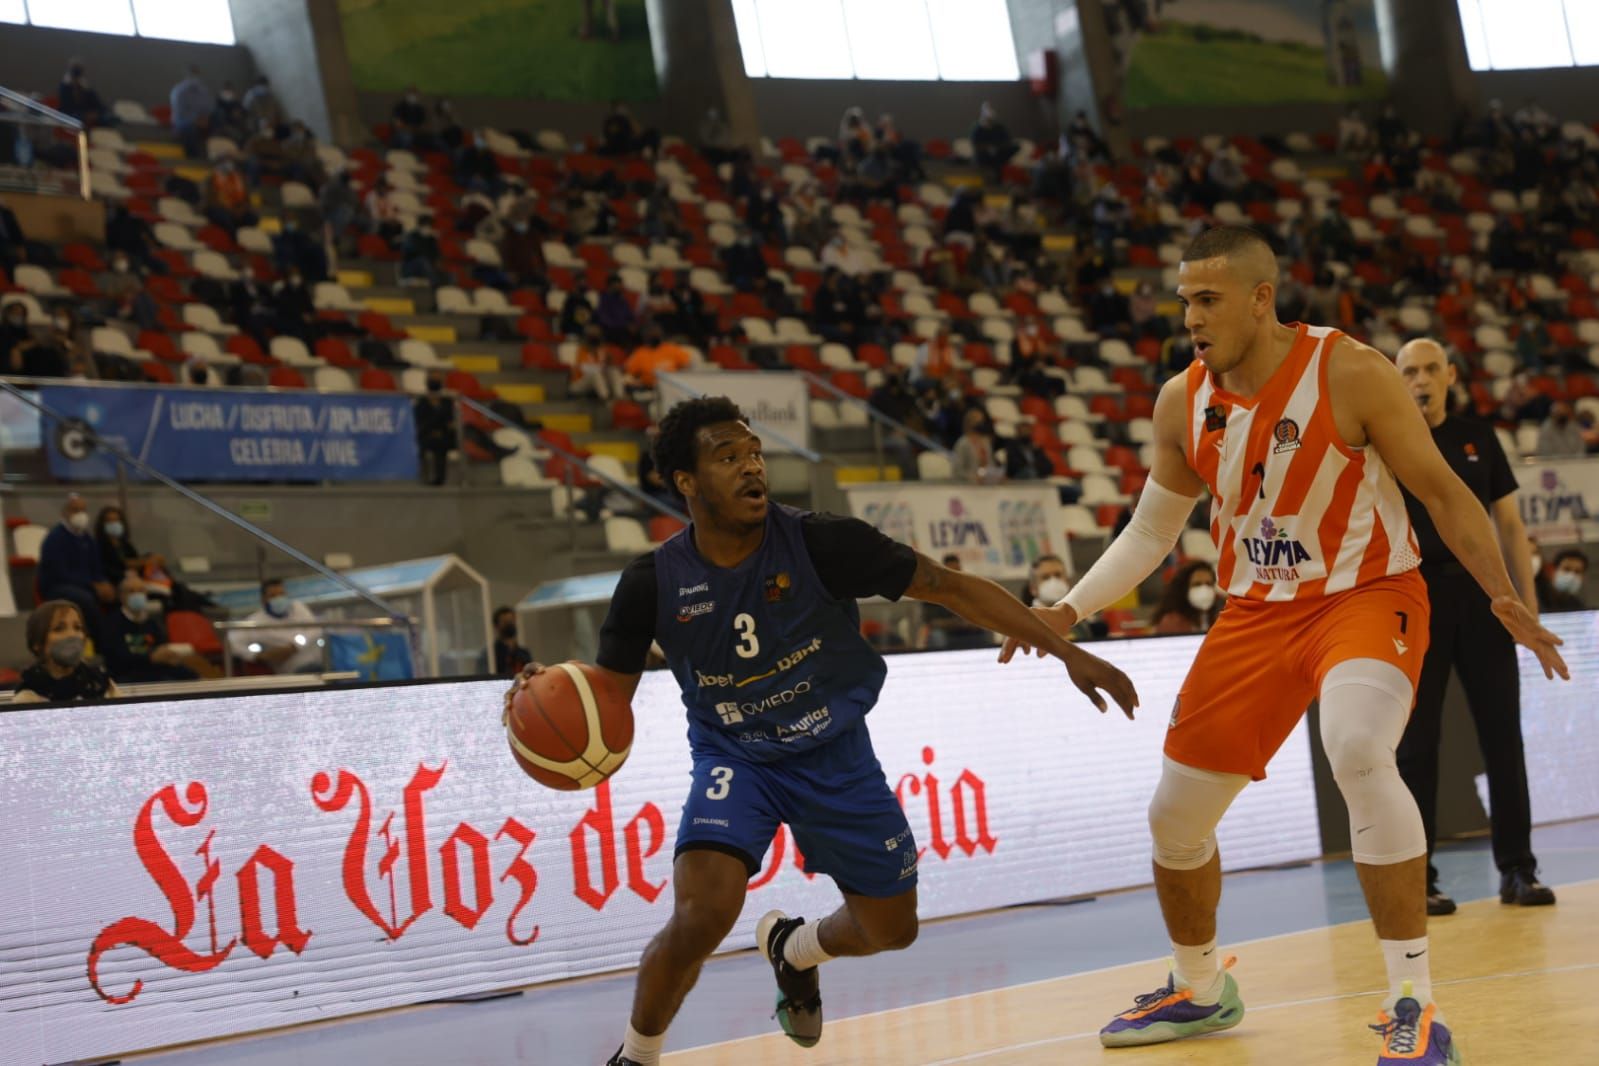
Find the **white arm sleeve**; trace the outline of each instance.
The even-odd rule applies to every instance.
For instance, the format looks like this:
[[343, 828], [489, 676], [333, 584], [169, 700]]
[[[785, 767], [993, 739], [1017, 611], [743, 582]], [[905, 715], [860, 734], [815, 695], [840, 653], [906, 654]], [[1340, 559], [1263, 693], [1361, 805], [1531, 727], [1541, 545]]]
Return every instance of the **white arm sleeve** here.
[[1119, 600], [1146, 578], [1166, 557], [1177, 543], [1198, 498], [1185, 496], [1167, 489], [1151, 479], [1146, 482], [1130, 524], [1109, 546], [1078, 583], [1060, 602], [1071, 606], [1079, 619], [1085, 619]]

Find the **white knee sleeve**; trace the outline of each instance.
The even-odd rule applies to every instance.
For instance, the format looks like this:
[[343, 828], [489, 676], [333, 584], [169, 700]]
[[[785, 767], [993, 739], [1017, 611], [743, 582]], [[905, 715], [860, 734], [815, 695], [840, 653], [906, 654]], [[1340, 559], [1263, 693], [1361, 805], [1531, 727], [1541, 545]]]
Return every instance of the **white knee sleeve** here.
[[1236, 796], [1250, 780], [1247, 775], [1226, 774], [1189, 767], [1166, 758], [1161, 779], [1149, 809], [1149, 820], [1153, 844], [1154, 861], [1160, 866], [1175, 870], [1191, 870], [1204, 866], [1216, 852], [1215, 828]]
[[1356, 659], [1337, 664], [1325, 675], [1320, 692], [1321, 736], [1331, 767], [1349, 810], [1353, 860], [1370, 866], [1395, 864], [1427, 854], [1425, 833], [1417, 805], [1398, 772], [1394, 754], [1406, 724], [1414, 696], [1412, 684], [1399, 668], [1377, 659]]

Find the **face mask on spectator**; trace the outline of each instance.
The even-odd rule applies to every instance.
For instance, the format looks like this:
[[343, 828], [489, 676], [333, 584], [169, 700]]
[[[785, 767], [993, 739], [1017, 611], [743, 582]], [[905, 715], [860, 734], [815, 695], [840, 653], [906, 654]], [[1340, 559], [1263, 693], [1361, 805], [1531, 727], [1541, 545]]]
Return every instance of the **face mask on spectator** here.
[[279, 617], [285, 616], [289, 611], [291, 602], [287, 595], [278, 595], [267, 600], [265, 605], [268, 612]]
[[435, 393], [442, 391], [443, 387], [443, 383], [437, 380], [428, 380], [426, 387], [428, 392]]
[[1542, 569], [1544, 560], [1540, 553], [1534, 552], [1531, 556], [1531, 566], [1535, 574]]
[[72, 513], [68, 518], [68, 524], [74, 531], [81, 532], [87, 530], [90, 520], [87, 512], [81, 511]]
[[67, 636], [57, 640], [48, 647], [48, 655], [57, 664], [63, 667], [75, 667], [82, 660], [85, 648], [85, 638], [81, 636]]
[[1187, 596], [1189, 604], [1195, 609], [1202, 612], [1210, 610], [1215, 604], [1217, 597], [1217, 591], [1214, 585], [1205, 584], [1190, 586]]
[[1051, 576], [1039, 584], [1035, 600], [1035, 606], [1052, 606], [1069, 593], [1071, 587], [1063, 578]]
[[130, 264], [128, 260], [124, 258], [113, 259], [112, 267], [114, 272], [120, 273], [124, 273], [128, 272], [130, 268]]
[[125, 532], [125, 525], [120, 521], [110, 521], [105, 524], [105, 531], [107, 535], [113, 538], [121, 538]]
[[134, 615], [142, 615], [148, 610], [149, 602], [147, 594], [142, 592], [128, 594], [125, 603], [126, 610]]
[[500, 639], [510, 641], [516, 637], [516, 626], [514, 621], [508, 621], [501, 625], [498, 632]]
[[1584, 575], [1570, 570], [1560, 570], [1555, 572], [1551, 579], [1553, 587], [1560, 592], [1570, 595], [1577, 595], [1581, 590], [1584, 583]]
[[54, 320], [56, 328], [63, 331], [70, 330], [72, 323], [70, 317], [63, 315], [57, 315]]

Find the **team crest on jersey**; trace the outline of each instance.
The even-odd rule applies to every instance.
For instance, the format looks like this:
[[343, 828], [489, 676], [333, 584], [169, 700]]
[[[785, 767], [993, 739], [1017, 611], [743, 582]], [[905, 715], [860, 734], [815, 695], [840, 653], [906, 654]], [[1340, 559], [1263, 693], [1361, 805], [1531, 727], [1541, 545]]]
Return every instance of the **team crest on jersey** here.
[[715, 600], [679, 606], [676, 616], [676, 620], [681, 623], [690, 622], [693, 618], [713, 612], [715, 606]]
[[1250, 562], [1255, 566], [1257, 581], [1294, 581], [1301, 580], [1297, 565], [1311, 560], [1311, 555], [1299, 540], [1292, 538], [1287, 529], [1278, 526], [1270, 515], [1261, 520], [1258, 537], [1239, 537], [1238, 540]]
[[1205, 408], [1205, 431], [1212, 432], [1225, 430], [1227, 423], [1226, 410], [1224, 406], [1217, 404]]
[[790, 574], [785, 571], [766, 577], [764, 584], [764, 596], [767, 603], [775, 603], [790, 600], [793, 594], [793, 583]]
[[1299, 425], [1293, 419], [1284, 418], [1277, 423], [1273, 433], [1275, 444], [1273, 450], [1276, 455], [1299, 449], [1301, 445]]

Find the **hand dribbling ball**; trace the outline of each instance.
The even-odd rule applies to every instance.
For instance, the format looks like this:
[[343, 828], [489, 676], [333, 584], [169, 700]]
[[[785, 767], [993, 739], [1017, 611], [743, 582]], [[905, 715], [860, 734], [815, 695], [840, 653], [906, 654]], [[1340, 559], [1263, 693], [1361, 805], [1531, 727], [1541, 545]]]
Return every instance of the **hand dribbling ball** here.
[[512, 755], [525, 773], [543, 785], [560, 790], [590, 789], [614, 774], [626, 761], [633, 741], [634, 723], [631, 706], [595, 666], [575, 661], [551, 665], [516, 688], [505, 723]]

